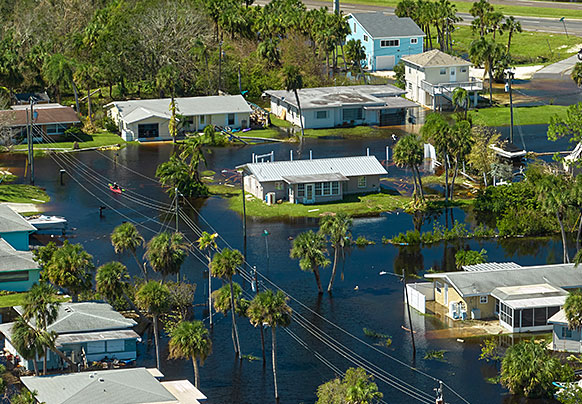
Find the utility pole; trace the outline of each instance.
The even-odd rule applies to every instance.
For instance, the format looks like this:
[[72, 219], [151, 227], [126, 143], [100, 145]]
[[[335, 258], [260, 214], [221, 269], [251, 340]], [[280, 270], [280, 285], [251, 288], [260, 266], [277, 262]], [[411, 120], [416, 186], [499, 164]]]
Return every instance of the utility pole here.
[[267, 264], [267, 274], [269, 271], [269, 250], [268, 241], [268, 237], [270, 233], [265, 229], [263, 233], [263, 235], [265, 239], [266, 252]]
[[508, 80], [507, 85], [508, 83], [508, 88], [510, 103], [510, 143], [514, 144], [513, 143], [514, 135], [514, 119], [513, 112], [512, 91], [512, 81], [515, 75], [515, 72], [511, 69], [507, 69], [506, 72]]
[[411, 317], [410, 307], [408, 293], [406, 283], [406, 271], [407, 270], [403, 269], [403, 274], [402, 279], [404, 291], [405, 301], [407, 308], [409, 324], [412, 343], [413, 353], [413, 360], [415, 360], [416, 355], [416, 351], [414, 335], [413, 327]]
[[242, 88], [241, 75], [240, 62], [238, 65], [238, 79], [239, 93], [242, 94]]
[[175, 187], [175, 228], [176, 234], [179, 230], [179, 209], [178, 200], [179, 194], [178, 189], [179, 188]]
[[241, 170], [241, 188], [242, 194], [243, 216], [243, 224], [242, 222], [243, 230], [243, 237], [244, 253], [244, 257], [246, 261], [246, 249], [247, 239], [246, 218], [246, 201], [244, 185], [244, 170], [245, 169]]
[[30, 184], [34, 185], [34, 157], [33, 136], [34, 138], [33, 130], [34, 114], [33, 107], [34, 101], [32, 97], [29, 98], [30, 106], [30, 116], [27, 116], [28, 126], [27, 130], [28, 138], [27, 137], [28, 145], [29, 165], [30, 169]]
[[221, 82], [222, 64], [222, 41], [220, 41], [219, 44], [219, 75], [218, 82], [217, 95], [220, 95]]

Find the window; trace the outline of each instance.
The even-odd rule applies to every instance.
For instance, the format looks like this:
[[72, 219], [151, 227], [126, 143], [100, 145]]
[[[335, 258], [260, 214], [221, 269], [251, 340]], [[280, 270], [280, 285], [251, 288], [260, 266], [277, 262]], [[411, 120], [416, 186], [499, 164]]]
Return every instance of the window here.
[[235, 114], [233, 113], [229, 113], [228, 116], [228, 125], [234, 125], [235, 121]]
[[345, 121], [362, 120], [363, 116], [363, 109], [361, 108], [345, 108], [347, 109], [343, 109], [343, 121]]
[[316, 183], [315, 186], [315, 195], [317, 196], [321, 196], [322, 194], [322, 184], [320, 183]]
[[356, 23], [354, 23], [353, 26], [353, 33], [356, 33], [357, 32], [356, 27]]
[[283, 182], [275, 182], [275, 190], [283, 190], [284, 188]]
[[443, 285], [441, 282], [437, 281], [435, 283], [435, 288], [438, 293], [442, 293], [442, 289]]
[[366, 43], [368, 40], [368, 36], [366, 35], [365, 36], [364, 34], [363, 39]]
[[102, 353], [106, 352], [105, 343], [105, 341], [97, 341], [93, 342], [88, 342], [87, 345], [87, 354]]
[[533, 320], [533, 309], [524, 309], [522, 310], [521, 311], [521, 327], [532, 327], [534, 323]]
[[358, 188], [366, 188], [367, 183], [366, 178], [365, 176], [360, 176], [362, 177], [358, 177]]
[[297, 197], [299, 198], [303, 198], [305, 195], [305, 184], [298, 184], [297, 189]]
[[112, 340], [106, 342], [107, 348], [107, 352], [111, 353], [114, 352], [121, 352], [125, 351], [125, 341], [123, 340]]
[[381, 40], [381, 47], [396, 47], [400, 46], [400, 41], [399, 39], [395, 39], [393, 40]]
[[544, 326], [547, 324], [546, 311], [546, 307], [541, 307], [543, 308], [535, 308], [534, 311], [534, 326]]
[[412, 82], [409, 82], [408, 85], [408, 89], [411, 90], [412, 90]]
[[461, 67], [460, 71], [462, 72], [460, 73], [465, 73], [467, 72], [467, 68], [465, 67]]
[[331, 191], [330, 182], [324, 182], [323, 185], [323, 191], [322, 195], [327, 196], [331, 194]]
[[61, 125], [57, 124], [53, 124], [55, 125], [46, 125], [46, 134], [49, 135], [56, 135], [63, 134], [65, 129], [65, 127]]
[[495, 301], [495, 314], [499, 314], [499, 301], [497, 298]]
[[205, 115], [201, 115], [200, 117], [199, 115], [199, 121], [201, 125], [205, 124]]
[[12, 271], [8, 272], [0, 273], [0, 282], [13, 282], [28, 281], [29, 279], [29, 272], [27, 271]]
[[568, 326], [564, 326], [562, 327], [561, 338], [571, 338], [572, 336], [572, 330], [567, 327]]
[[409, 74], [410, 72], [411, 74], [411, 70], [412, 70], [410, 66], [408, 69]]
[[418, 42], [418, 38], [411, 38], [410, 41], [411, 44], [417, 44]]
[[488, 302], [488, 296], [480, 296], [480, 304], [487, 304]]
[[441, 68], [440, 70], [440, 74], [443, 75], [445, 75], [447, 71], [447, 69], [445, 68]]
[[138, 138], [150, 138], [159, 137], [159, 125], [158, 123], [155, 123], [151, 124], [139, 124], [138, 127]]
[[327, 119], [327, 112], [329, 111], [316, 111], [316, 119]]
[[334, 181], [333, 183], [332, 181], [332, 195], [339, 195], [339, 183], [338, 181]]

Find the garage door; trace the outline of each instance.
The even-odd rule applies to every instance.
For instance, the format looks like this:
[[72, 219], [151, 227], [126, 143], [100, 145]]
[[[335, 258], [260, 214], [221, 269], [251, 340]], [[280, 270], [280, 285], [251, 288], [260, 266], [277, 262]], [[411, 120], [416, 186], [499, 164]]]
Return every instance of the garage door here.
[[392, 70], [395, 64], [395, 56], [377, 56], [376, 59], [376, 70]]

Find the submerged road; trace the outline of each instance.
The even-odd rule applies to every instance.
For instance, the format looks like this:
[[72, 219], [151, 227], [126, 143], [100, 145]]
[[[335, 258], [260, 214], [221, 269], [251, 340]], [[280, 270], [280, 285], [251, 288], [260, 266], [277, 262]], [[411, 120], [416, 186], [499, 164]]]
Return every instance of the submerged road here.
[[[582, 36], [582, 4], [578, 3], [556, 3], [532, 1], [498, 0], [492, 2], [493, 4], [508, 5], [514, 5], [539, 7], [572, 9], [576, 9], [580, 10], [580, 20], [566, 19], [566, 25], [569, 34], [573, 35]], [[555, 33], [564, 34], [564, 25], [556, 18], [535, 17], [523, 16], [516, 16], [516, 19], [520, 21], [523, 29], [527, 31]], [[375, 5], [366, 5], [345, 3], [340, 1], [340, 7], [346, 14], [354, 12], [372, 12], [381, 11], [387, 14], [394, 14], [394, 8]], [[303, 0], [308, 9], [320, 8], [326, 6], [331, 10], [333, 5], [333, 1]], [[469, 25], [474, 18], [468, 13], [456, 13], [459, 17], [464, 18], [460, 25]], [[263, 5], [268, 4], [271, 0], [256, 0], [254, 4]]]

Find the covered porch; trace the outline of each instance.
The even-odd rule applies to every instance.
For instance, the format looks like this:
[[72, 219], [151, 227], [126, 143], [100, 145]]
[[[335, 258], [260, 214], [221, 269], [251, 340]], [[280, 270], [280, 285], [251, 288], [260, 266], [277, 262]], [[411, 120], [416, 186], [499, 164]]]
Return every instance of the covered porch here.
[[294, 203], [310, 204], [317, 203], [329, 202], [343, 199], [343, 192], [345, 185], [349, 179], [340, 173], [331, 173], [329, 174], [318, 174], [306, 175], [286, 176], [282, 177], [283, 181], [287, 184], [288, 190], [288, 198], [289, 202]]
[[479, 97], [479, 92], [483, 90], [483, 81], [472, 77], [470, 81], [462, 82], [449, 82], [434, 84], [428, 82], [424, 80], [421, 81], [421, 90], [425, 92], [426, 105], [429, 105], [428, 101], [430, 101], [430, 107], [434, 110], [442, 110], [444, 106], [452, 105], [452, 95], [455, 89], [462, 88], [467, 91], [469, 98], [469, 102], [472, 102], [473, 107], [477, 106]]

